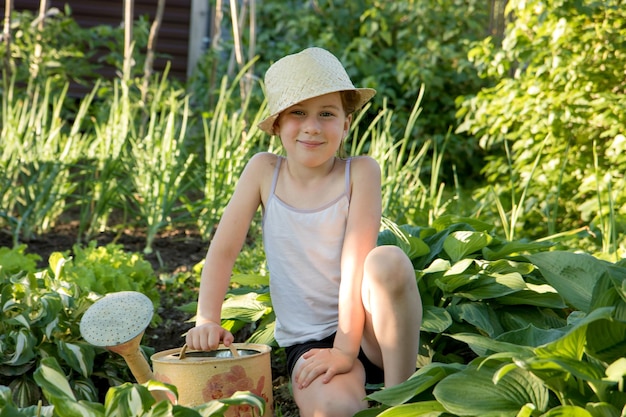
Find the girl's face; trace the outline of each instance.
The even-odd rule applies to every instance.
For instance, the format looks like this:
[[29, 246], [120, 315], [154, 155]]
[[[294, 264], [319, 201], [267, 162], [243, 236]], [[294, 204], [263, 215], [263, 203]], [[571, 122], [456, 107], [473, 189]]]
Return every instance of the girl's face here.
[[335, 92], [306, 100], [288, 108], [281, 113], [277, 121], [277, 130], [288, 156], [297, 158], [301, 163], [311, 166], [320, 164], [335, 156], [343, 139], [348, 133], [352, 115], [347, 116], [343, 107], [340, 92]]

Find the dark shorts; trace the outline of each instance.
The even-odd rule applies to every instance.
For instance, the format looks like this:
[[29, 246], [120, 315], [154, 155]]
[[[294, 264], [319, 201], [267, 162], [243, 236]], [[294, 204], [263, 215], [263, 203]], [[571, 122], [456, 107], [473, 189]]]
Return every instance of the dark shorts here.
[[[320, 341], [311, 341], [291, 346], [285, 348], [287, 364], [290, 378], [297, 361], [303, 354], [312, 349], [319, 348], [331, 348], [333, 345], [335, 334], [334, 334]], [[364, 367], [366, 375], [366, 383], [371, 384], [380, 384], [384, 382], [384, 371], [369, 360], [361, 348], [358, 357]]]

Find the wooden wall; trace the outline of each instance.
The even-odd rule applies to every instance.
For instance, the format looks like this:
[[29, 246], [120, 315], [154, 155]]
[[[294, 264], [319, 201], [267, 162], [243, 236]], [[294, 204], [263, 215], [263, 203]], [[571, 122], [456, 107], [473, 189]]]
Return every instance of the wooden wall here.
[[[158, 36], [156, 50], [157, 54], [168, 54], [167, 58], [157, 57], [154, 64], [155, 71], [164, 69], [168, 59], [171, 63], [170, 76], [185, 79], [187, 75], [187, 71], [189, 48], [189, 38], [191, 22], [191, 6], [192, 0], [167, 0], [163, 16], [163, 21]], [[70, 6], [73, 17], [77, 23], [83, 27], [89, 27], [105, 24], [113, 26], [120, 26], [123, 22], [124, 0], [49, 0], [49, 6], [63, 10], [66, 4]], [[149, 15], [151, 23], [156, 13], [157, 5], [157, 0], [135, 0], [134, 7], [135, 20], [141, 16]], [[30, 10], [37, 14], [40, 6], [40, 0], [14, 0], [14, 11]]]

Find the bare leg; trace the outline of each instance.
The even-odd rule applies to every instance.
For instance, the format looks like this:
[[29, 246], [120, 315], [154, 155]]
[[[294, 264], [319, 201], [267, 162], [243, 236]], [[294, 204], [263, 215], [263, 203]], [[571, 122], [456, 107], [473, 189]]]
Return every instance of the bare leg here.
[[385, 370], [385, 386], [390, 387], [403, 382], [415, 372], [417, 355], [419, 346], [419, 334], [422, 318], [422, 304], [416, 281], [414, 269], [408, 257], [397, 246], [378, 246], [369, 254], [365, 262], [365, 269], [363, 281], [363, 301], [366, 312], [366, 320], [362, 348], [370, 360]]
[[[322, 378], [317, 378], [307, 387], [303, 389], [298, 389], [297, 384], [293, 384], [293, 393], [300, 412], [300, 417], [352, 417], [356, 412], [368, 408], [368, 403], [364, 399], [366, 395], [364, 387], [365, 381], [365, 373], [361, 362], [357, 360], [354, 367], [349, 373], [336, 375], [326, 384], [322, 383]], [[300, 358], [294, 367], [294, 375], [299, 366], [303, 363], [304, 359]]]

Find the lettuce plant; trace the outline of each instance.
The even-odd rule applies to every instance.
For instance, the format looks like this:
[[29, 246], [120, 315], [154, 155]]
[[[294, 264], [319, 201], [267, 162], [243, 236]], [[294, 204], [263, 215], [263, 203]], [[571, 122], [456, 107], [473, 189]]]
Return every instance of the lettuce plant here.
[[74, 245], [72, 249], [73, 257], [68, 253], [55, 252], [51, 257], [51, 267], [58, 272], [60, 278], [69, 283], [74, 284], [84, 292], [92, 292], [98, 295], [104, 295], [111, 292], [124, 291], [137, 291], [144, 294], [153, 301], [155, 307], [159, 305], [160, 299], [156, 286], [157, 278], [150, 263], [144, 259], [140, 253], [131, 253], [124, 250], [122, 245], [111, 243], [104, 246], [97, 246], [97, 242], [93, 241], [86, 246]]

